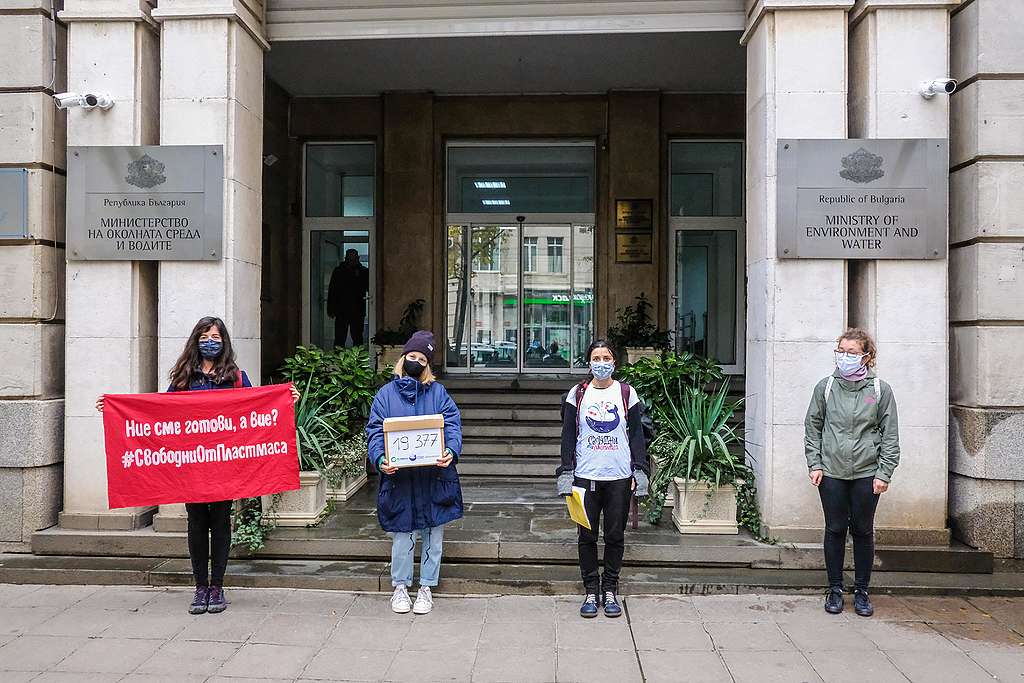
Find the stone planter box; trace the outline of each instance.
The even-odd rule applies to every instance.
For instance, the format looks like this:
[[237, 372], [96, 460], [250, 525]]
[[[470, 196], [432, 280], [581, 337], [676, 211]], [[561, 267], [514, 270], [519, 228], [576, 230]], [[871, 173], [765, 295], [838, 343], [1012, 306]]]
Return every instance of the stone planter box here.
[[[325, 511], [327, 503], [326, 490], [326, 481], [317, 471], [301, 471], [300, 476], [300, 486], [298, 490], [282, 492], [279, 496], [279, 500], [272, 514], [274, 523], [278, 526], [285, 527], [303, 527], [311, 525], [318, 521]], [[270, 509], [273, 496], [262, 496], [262, 506], [265, 513]]]
[[360, 489], [367, 483], [368, 476], [365, 471], [361, 475], [348, 476], [343, 479], [339, 485], [333, 488], [328, 488], [326, 494], [328, 499], [340, 502], [344, 502], [348, 500]]
[[634, 363], [642, 358], [651, 357], [658, 357], [662, 354], [661, 350], [653, 347], [627, 347], [626, 350], [627, 361], [630, 363]]
[[395, 346], [377, 346], [377, 369], [380, 371], [387, 371], [391, 369], [402, 355], [403, 346], [399, 345]]
[[737, 506], [736, 501], [736, 488], [732, 485], [723, 485], [716, 490], [704, 482], [689, 481], [676, 477], [670, 492], [674, 501], [672, 519], [677, 529], [683, 534], [738, 534], [738, 527], [736, 521]]

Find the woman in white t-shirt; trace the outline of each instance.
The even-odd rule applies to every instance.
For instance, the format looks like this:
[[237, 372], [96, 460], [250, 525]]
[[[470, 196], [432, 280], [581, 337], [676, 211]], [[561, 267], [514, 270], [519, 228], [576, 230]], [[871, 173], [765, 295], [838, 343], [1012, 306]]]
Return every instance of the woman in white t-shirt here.
[[[556, 470], [558, 493], [564, 496], [572, 495], [573, 486], [584, 488], [584, 505], [592, 529], [578, 525], [578, 552], [585, 597], [580, 609], [581, 616], [588, 618], [596, 617], [602, 605], [607, 617], [618, 617], [623, 613], [617, 599], [619, 575], [624, 551], [624, 533], [632, 495], [647, 496], [649, 461], [644, 440], [642, 422], [642, 405], [633, 387], [612, 379], [617, 355], [606, 341], [593, 341], [588, 350], [591, 378], [569, 390], [563, 407], [561, 466]], [[597, 546], [599, 521], [602, 516], [605, 546], [603, 576], [599, 571]]]

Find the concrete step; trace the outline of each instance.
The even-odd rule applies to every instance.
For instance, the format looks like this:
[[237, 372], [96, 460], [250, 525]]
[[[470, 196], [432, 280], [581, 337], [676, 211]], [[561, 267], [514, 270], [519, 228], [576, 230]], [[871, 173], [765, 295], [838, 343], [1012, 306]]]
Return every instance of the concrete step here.
[[560, 457], [514, 457], [468, 456], [464, 454], [458, 466], [460, 476], [515, 477], [546, 478], [550, 479], [554, 477], [554, 473], [560, 462]]
[[471, 421], [500, 421], [505, 423], [512, 422], [541, 422], [561, 424], [561, 418], [558, 406], [547, 406], [538, 408], [511, 406], [496, 406], [460, 405], [460, 412], [464, 424]]
[[562, 426], [560, 422], [490, 421], [476, 421], [463, 419], [463, 437], [468, 439], [477, 437], [488, 438], [518, 439], [527, 438], [536, 439], [549, 438], [560, 443]]
[[565, 393], [510, 392], [490, 392], [468, 391], [466, 392], [452, 392], [452, 397], [461, 409], [469, 407], [508, 406], [514, 406], [526, 408], [547, 407], [557, 410], [560, 403], [564, 398]]
[[[464, 441], [462, 457], [487, 456], [535, 457], [547, 457], [560, 458], [560, 441], [554, 438], [546, 440], [529, 440], [521, 438], [511, 441], [496, 439], [475, 438]], [[460, 460], [460, 471], [462, 463]]]
[[[10, 555], [0, 555], [0, 583], [84, 585], [190, 586], [192, 582], [190, 563], [186, 559]], [[629, 595], [654, 594], [726, 594], [796, 592], [820, 593], [821, 571], [735, 568], [689, 568], [625, 566], [621, 576], [621, 587], [628, 608]], [[329, 560], [282, 560], [242, 558], [229, 562], [226, 583], [230, 588], [239, 587], [321, 589], [382, 592], [392, 591], [386, 562], [341, 562]], [[577, 595], [579, 591], [579, 570], [574, 566], [554, 566], [543, 564], [470, 564], [446, 559], [437, 593], [455, 595], [527, 594], [532, 595]], [[990, 574], [956, 574], [876, 572], [872, 576], [874, 592], [909, 595], [1024, 596], [1024, 574], [1013, 572]]]

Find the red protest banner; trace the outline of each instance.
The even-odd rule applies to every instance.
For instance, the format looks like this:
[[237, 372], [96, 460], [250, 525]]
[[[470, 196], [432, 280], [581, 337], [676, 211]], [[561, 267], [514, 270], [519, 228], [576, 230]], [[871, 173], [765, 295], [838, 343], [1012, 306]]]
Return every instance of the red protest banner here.
[[103, 414], [108, 486], [108, 506], [114, 508], [188, 502], [213, 502], [265, 495], [299, 488], [299, 472], [293, 404], [288, 384], [253, 388], [129, 395], [106, 395]]

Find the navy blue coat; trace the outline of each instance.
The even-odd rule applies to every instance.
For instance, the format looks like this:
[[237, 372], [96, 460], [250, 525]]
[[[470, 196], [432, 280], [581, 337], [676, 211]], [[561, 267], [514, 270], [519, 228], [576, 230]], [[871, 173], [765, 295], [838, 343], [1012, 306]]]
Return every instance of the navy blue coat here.
[[368, 438], [368, 457], [372, 465], [378, 469], [384, 455], [383, 419], [391, 417], [440, 414], [444, 417], [445, 447], [454, 453], [454, 460], [447, 468], [435, 467], [417, 467], [401, 469], [393, 475], [380, 474], [377, 509], [380, 526], [387, 532], [409, 532], [442, 525], [463, 517], [463, 499], [456, 466], [462, 447], [461, 417], [457, 406], [444, 387], [436, 381], [425, 385], [413, 378], [396, 376], [378, 392], [373, 401], [366, 429]]

